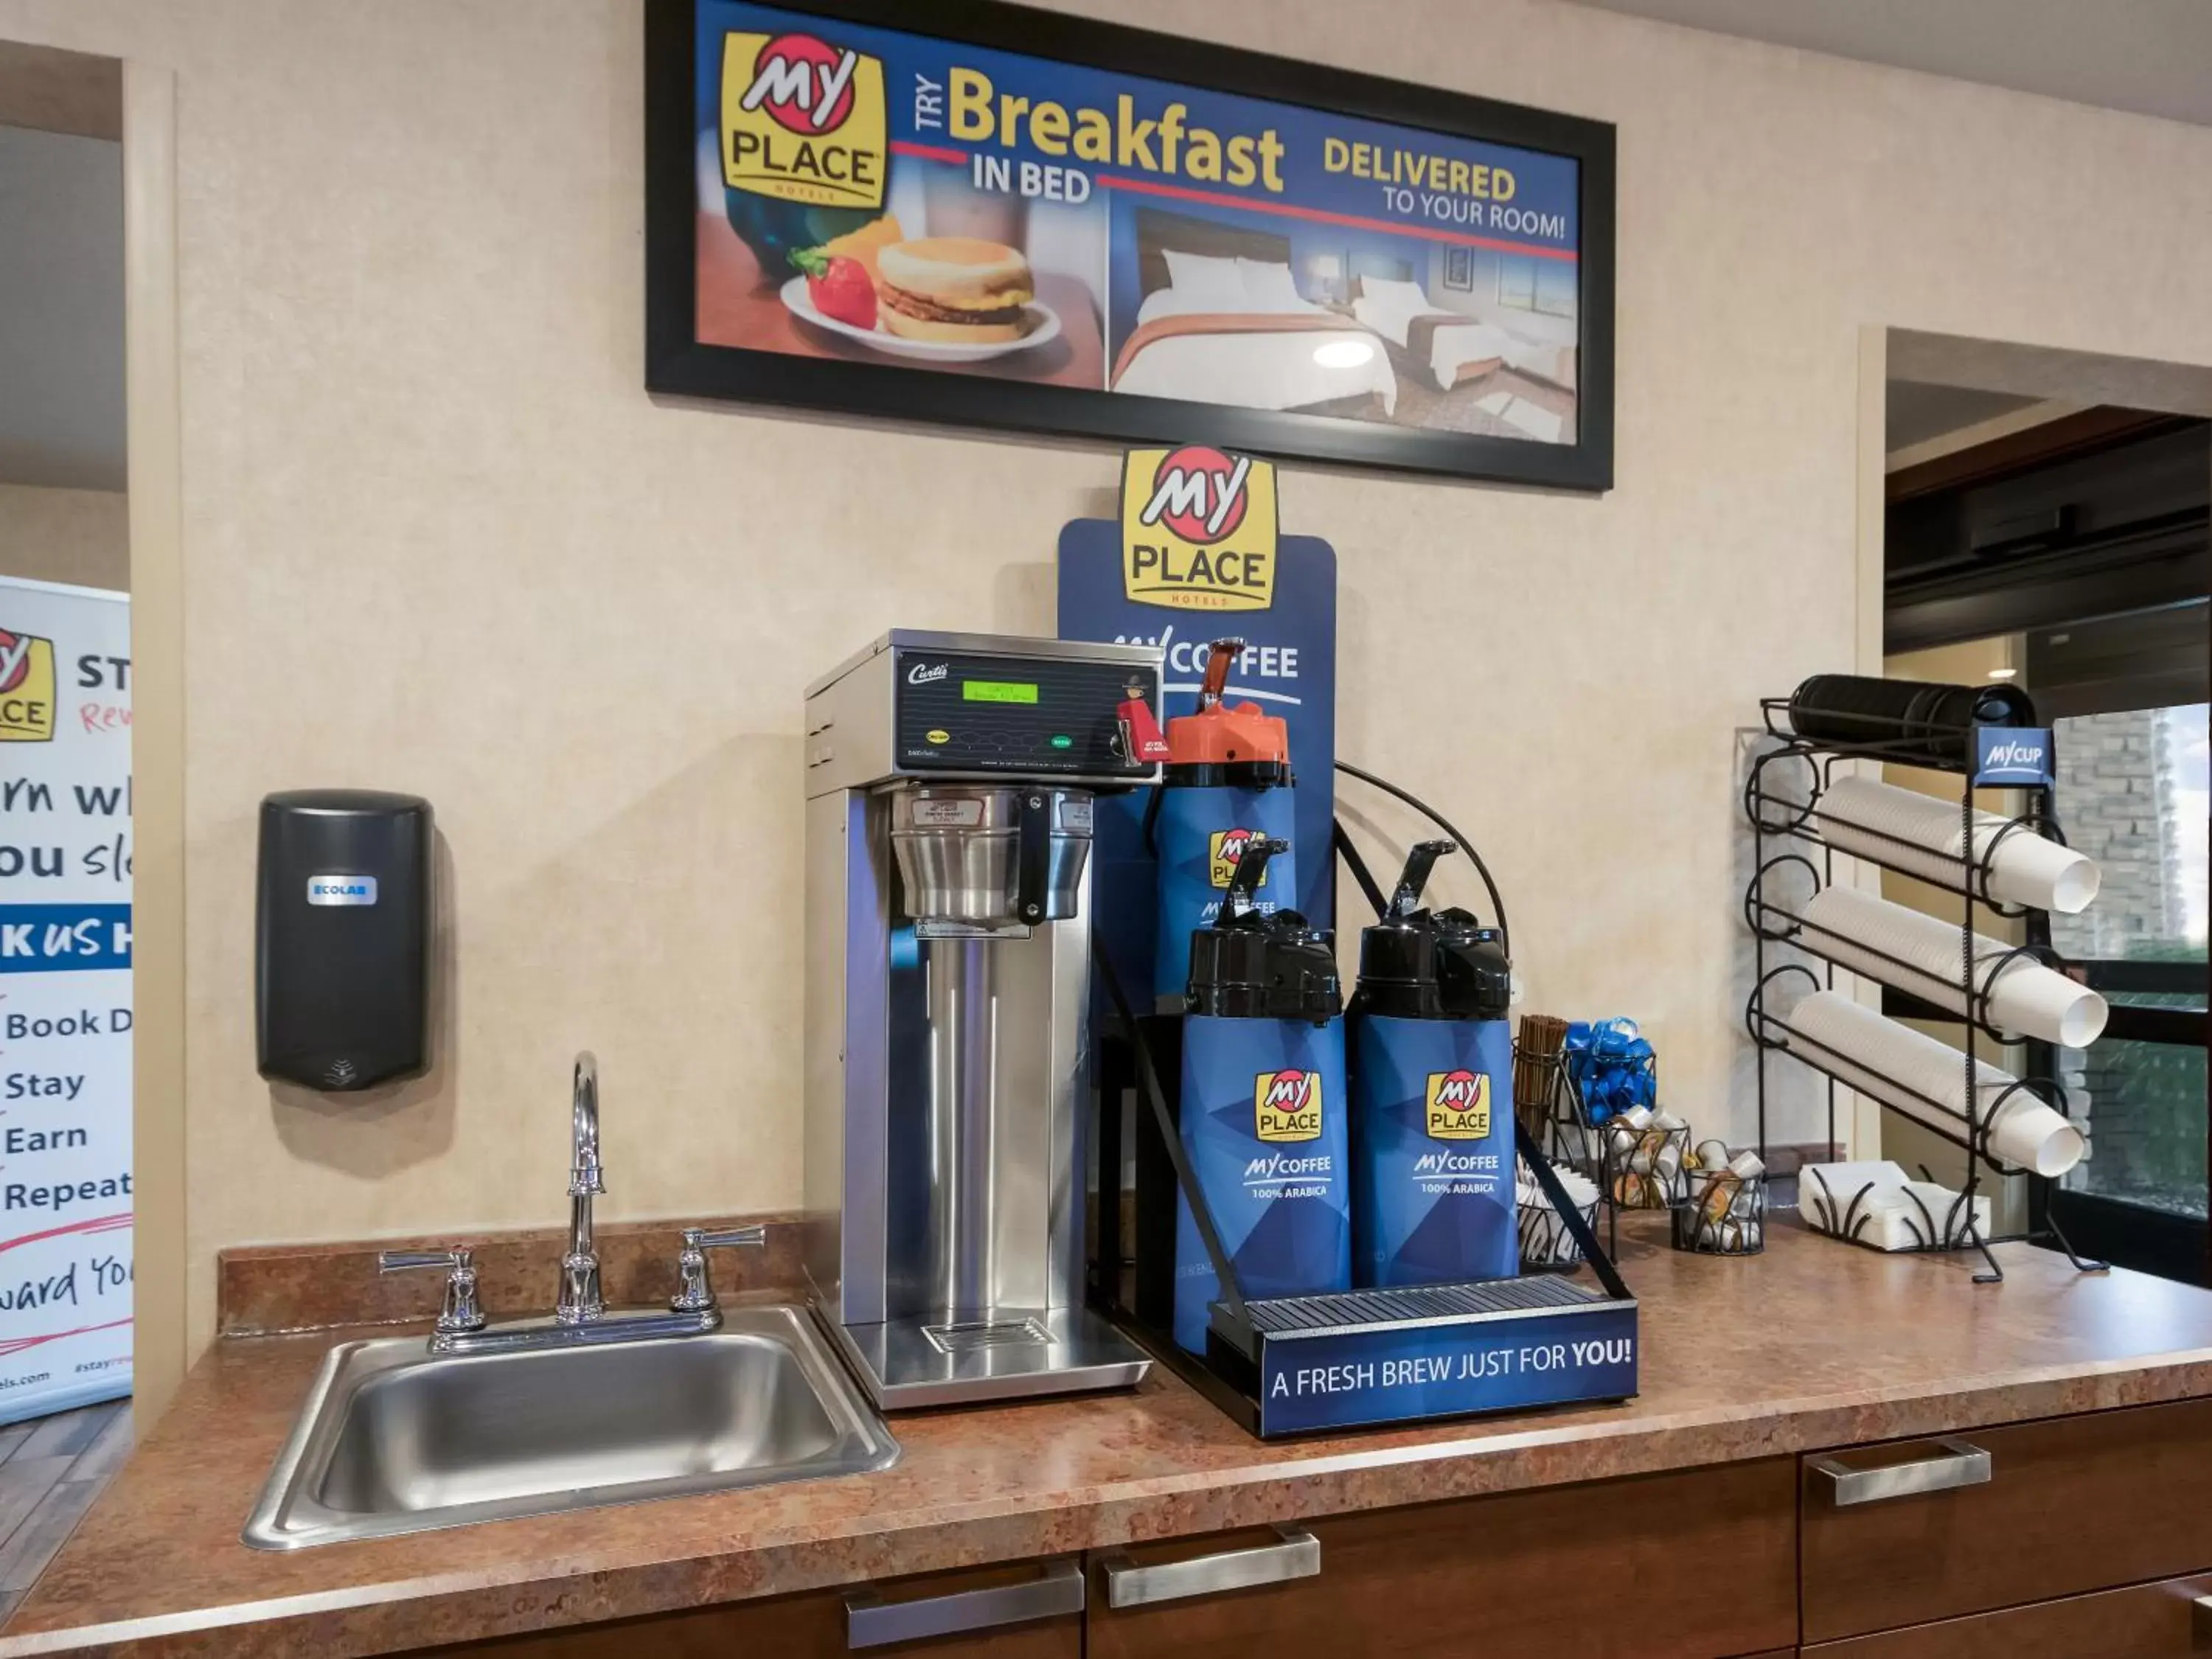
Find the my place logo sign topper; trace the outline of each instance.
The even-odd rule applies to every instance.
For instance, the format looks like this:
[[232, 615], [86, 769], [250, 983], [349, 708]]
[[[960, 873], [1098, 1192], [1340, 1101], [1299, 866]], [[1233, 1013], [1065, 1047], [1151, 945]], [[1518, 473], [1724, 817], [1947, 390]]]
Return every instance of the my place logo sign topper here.
[[51, 742], [54, 737], [56, 688], [53, 644], [49, 639], [0, 628], [0, 742]]
[[725, 183], [732, 189], [811, 205], [879, 210], [883, 203], [890, 156], [884, 70], [880, 58], [834, 45], [813, 34], [731, 32], [725, 36], [721, 81], [721, 158]]
[[1273, 604], [1279, 526], [1275, 470], [1271, 463], [1204, 446], [1188, 445], [1175, 448], [1133, 449], [1125, 455], [1121, 493], [1124, 594], [1132, 602], [1176, 609], [1232, 611], [1265, 610]]

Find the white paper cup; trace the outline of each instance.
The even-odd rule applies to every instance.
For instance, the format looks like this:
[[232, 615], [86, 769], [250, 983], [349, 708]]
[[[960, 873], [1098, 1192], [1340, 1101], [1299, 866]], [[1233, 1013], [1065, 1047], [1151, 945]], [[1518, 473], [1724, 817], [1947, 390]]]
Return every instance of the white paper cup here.
[[[1814, 896], [1796, 913], [1810, 926], [1796, 942], [1846, 968], [1960, 1014], [1968, 1012], [1959, 927], [1850, 887], [1829, 887]], [[2000, 1029], [2069, 1047], [2084, 1048], [2103, 1032], [2110, 1011], [2103, 997], [1998, 940], [1978, 934], [1974, 936], [1975, 985], [1986, 992], [1990, 1022]]]
[[[1804, 997], [1784, 1018], [1820, 1050], [1807, 1056], [1863, 1092], [1940, 1131], [1960, 1136], [1968, 1133], [1964, 1055], [1945, 1043], [1889, 1019], [1837, 993], [1822, 991]], [[2015, 1087], [2012, 1073], [1976, 1060], [1977, 1115], [1987, 1115], [1987, 1147], [1999, 1162], [2054, 1178], [2079, 1164], [2087, 1146], [2080, 1130], [2041, 1098]]]
[[[1960, 855], [1965, 842], [1958, 809], [1938, 799], [1867, 777], [1838, 778], [1824, 794], [1816, 810], [1822, 837], [1838, 850], [1865, 857], [1949, 889], [1966, 880], [1969, 868]], [[1990, 858], [1985, 894], [1993, 900], [2064, 914], [2079, 914], [2094, 899], [2100, 885], [2100, 869], [2086, 856], [2024, 829], [2002, 834], [2008, 820], [1978, 809], [1974, 816], [1973, 858]]]
[[2068, 1048], [2086, 1048], [2101, 1036], [2109, 1019], [2109, 1005], [2102, 995], [2056, 972], [2023, 959], [2019, 964], [2001, 969], [1990, 988], [1989, 1002], [1992, 1023], [2006, 1031], [2021, 1031]]

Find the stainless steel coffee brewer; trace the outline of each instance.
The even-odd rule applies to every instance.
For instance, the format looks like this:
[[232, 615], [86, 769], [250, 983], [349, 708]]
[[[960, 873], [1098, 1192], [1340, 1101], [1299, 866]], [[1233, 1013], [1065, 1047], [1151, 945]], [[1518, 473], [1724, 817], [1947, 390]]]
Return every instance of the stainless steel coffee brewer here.
[[1146, 1356], [1082, 1304], [1088, 1098], [1091, 849], [1094, 793], [1158, 781], [1158, 764], [1139, 759], [1125, 709], [1159, 706], [1161, 652], [1156, 647], [894, 630], [808, 688], [806, 707], [805, 1208], [807, 1267], [817, 1310], [878, 1406], [889, 1409], [1132, 1384], [1148, 1369]]

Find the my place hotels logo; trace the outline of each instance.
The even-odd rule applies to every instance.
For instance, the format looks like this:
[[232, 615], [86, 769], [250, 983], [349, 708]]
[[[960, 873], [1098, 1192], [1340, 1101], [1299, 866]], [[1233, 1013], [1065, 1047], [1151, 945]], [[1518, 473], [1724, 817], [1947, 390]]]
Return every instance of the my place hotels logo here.
[[1297, 1069], [1284, 1069], [1255, 1074], [1254, 1095], [1257, 1139], [1266, 1142], [1295, 1142], [1318, 1139], [1322, 1131], [1322, 1081], [1319, 1073]]
[[724, 37], [721, 87], [722, 162], [725, 182], [733, 189], [806, 204], [880, 210], [889, 169], [888, 117], [881, 59], [800, 33], [768, 33], [732, 32]]
[[[1209, 878], [1212, 887], [1225, 890], [1229, 887], [1245, 851], [1261, 833], [1248, 828], [1232, 828], [1212, 832], [1209, 841]], [[1266, 888], [1273, 869], [1261, 868], [1257, 886]]]
[[55, 732], [55, 648], [49, 639], [0, 629], [0, 742], [50, 742]]
[[1121, 497], [1125, 597], [1134, 602], [1181, 610], [1262, 611], [1272, 605], [1277, 555], [1278, 517], [1275, 471], [1270, 463], [1203, 446], [1130, 450], [1125, 456]]
[[1426, 1079], [1425, 1125], [1429, 1138], [1444, 1140], [1485, 1139], [1491, 1132], [1492, 1097], [1490, 1076], [1463, 1068], [1429, 1073]]

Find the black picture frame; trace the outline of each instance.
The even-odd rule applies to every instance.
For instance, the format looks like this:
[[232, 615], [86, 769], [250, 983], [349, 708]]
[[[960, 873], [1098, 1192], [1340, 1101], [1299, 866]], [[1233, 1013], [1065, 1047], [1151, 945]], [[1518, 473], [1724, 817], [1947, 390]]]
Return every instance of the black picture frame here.
[[1579, 165], [1577, 443], [1555, 444], [959, 374], [702, 343], [696, 339], [695, 0], [645, 0], [646, 387], [652, 394], [743, 401], [1133, 444], [1200, 441], [1260, 455], [1588, 491], [1613, 487], [1613, 456], [1616, 135], [1612, 124], [993, 0], [933, 0], [923, 16], [901, 0], [773, 0], [784, 9], [1373, 119], [1570, 157]]

